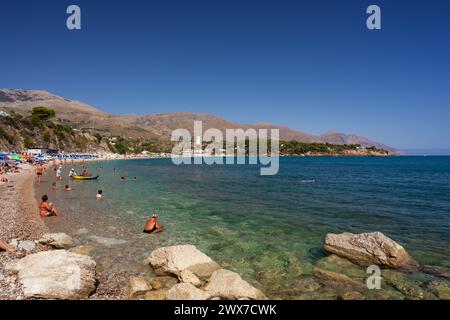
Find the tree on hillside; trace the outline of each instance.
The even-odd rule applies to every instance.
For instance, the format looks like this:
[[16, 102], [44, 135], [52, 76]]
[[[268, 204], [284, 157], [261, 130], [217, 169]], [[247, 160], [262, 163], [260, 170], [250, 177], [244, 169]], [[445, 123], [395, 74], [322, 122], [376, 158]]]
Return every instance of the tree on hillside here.
[[49, 108], [43, 107], [35, 107], [32, 109], [31, 116], [39, 118], [41, 121], [45, 121], [54, 117], [55, 117], [56, 114], [54, 110]]

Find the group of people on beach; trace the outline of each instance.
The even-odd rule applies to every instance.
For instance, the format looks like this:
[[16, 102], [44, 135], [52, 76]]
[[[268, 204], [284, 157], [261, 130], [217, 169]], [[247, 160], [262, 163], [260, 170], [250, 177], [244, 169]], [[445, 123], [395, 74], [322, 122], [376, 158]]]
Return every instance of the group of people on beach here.
[[0, 163], [0, 182], [3, 183], [9, 182], [8, 181], [8, 174], [11, 173], [19, 173], [19, 168], [16, 164], [12, 165], [8, 163], [4, 162], [5, 163]]
[[[43, 217], [60, 216], [59, 210], [55, 207], [53, 203], [49, 201], [48, 195], [44, 194], [41, 198], [41, 202], [39, 205], [39, 215]], [[158, 220], [158, 215], [154, 212], [151, 217], [146, 221], [143, 232], [148, 234], [157, 233], [164, 231], [164, 227], [161, 226]], [[35, 172], [36, 174], [36, 181], [41, 184], [42, 177], [47, 171], [47, 169], [42, 162], [36, 164]], [[4, 251], [14, 253], [15, 249], [10, 245], [0, 239], [0, 251]], [[60, 165], [55, 169], [56, 181], [62, 181], [62, 165]], [[11, 169], [8, 169], [2, 164], [0, 167], [0, 174], [7, 174], [5, 173]], [[96, 199], [99, 200], [103, 197], [103, 190], [97, 190]], [[65, 185], [65, 191], [71, 191], [72, 189], [69, 185]], [[83, 167], [83, 173], [89, 175], [87, 167]], [[57, 184], [55, 181], [52, 185], [53, 190], [57, 190]], [[125, 177], [121, 176], [121, 181], [125, 182]], [[137, 181], [137, 177], [133, 177], [133, 181]], [[12, 172], [18, 172], [18, 167], [17, 169]], [[74, 171], [72, 168], [71, 172], [73, 175]]]
[[[48, 195], [43, 195], [39, 207], [39, 212], [41, 217], [60, 216], [58, 209], [49, 201]], [[158, 217], [156, 213], [153, 213], [151, 217], [147, 221], [144, 227], [144, 233], [155, 233], [162, 232], [164, 229], [158, 221]], [[52, 190], [56, 191], [58, 187], [57, 182], [62, 180], [62, 163], [60, 163], [58, 167], [54, 161], [53, 165], [55, 172], [56, 182], [52, 182]], [[42, 163], [38, 163], [36, 167], [37, 182], [40, 183], [42, 177], [46, 171], [46, 167]], [[87, 167], [83, 165], [81, 176], [89, 176], [89, 171]], [[96, 195], [96, 199], [99, 200], [103, 198], [103, 190], [98, 190]], [[74, 169], [72, 168], [69, 173], [69, 179], [73, 177], [76, 173]], [[73, 191], [70, 185], [66, 184], [64, 188], [65, 191]], [[125, 182], [125, 176], [121, 176], [120, 179], [121, 182]], [[133, 181], [137, 181], [137, 177], [132, 177]], [[116, 170], [114, 167], [114, 173]]]

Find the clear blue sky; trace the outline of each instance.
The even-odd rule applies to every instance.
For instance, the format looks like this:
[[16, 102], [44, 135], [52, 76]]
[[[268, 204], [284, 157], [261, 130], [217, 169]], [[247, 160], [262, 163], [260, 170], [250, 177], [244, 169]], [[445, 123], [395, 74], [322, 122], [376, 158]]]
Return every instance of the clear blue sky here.
[[[450, 1], [311, 0], [305, 1], [221, 0], [99, 1], [89, 0], [21, 1], [3, 1], [0, 5], [0, 88], [44, 89], [66, 97], [80, 100], [114, 113], [156, 113], [178, 111], [206, 112], [243, 123], [269, 122], [316, 134], [331, 130], [362, 135], [399, 148], [431, 148], [450, 149]], [[366, 27], [366, 7], [371, 4], [380, 5], [382, 12], [382, 31], [369, 31]], [[66, 30], [66, 7], [71, 4], [80, 5], [82, 12], [82, 31]]]

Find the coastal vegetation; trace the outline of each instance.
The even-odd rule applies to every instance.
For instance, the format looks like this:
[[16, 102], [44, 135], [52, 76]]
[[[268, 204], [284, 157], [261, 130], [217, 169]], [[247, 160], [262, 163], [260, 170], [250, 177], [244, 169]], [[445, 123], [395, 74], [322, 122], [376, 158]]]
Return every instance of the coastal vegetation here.
[[[170, 153], [176, 143], [164, 137], [150, 139], [145, 137], [128, 137], [124, 135], [113, 135], [110, 131], [84, 127], [76, 123], [69, 123], [58, 118], [58, 114], [53, 109], [43, 106], [32, 107], [30, 112], [25, 115], [13, 112], [0, 116], [0, 149], [7, 151], [12, 151], [16, 150], [23, 151], [29, 148], [44, 146], [68, 152], [99, 152], [103, 151], [121, 154], [138, 154], [143, 152], [154, 153]], [[308, 156], [358, 156], [389, 155], [389, 151], [374, 146], [370, 147], [364, 147], [360, 144], [336, 144], [317, 142], [309, 143], [293, 140], [280, 140], [280, 155], [297, 156], [303, 155]], [[245, 151], [248, 156], [250, 143], [247, 138], [245, 145]], [[210, 143], [205, 141], [202, 146], [203, 150], [207, 150]], [[270, 150], [270, 141], [268, 141], [268, 150]]]

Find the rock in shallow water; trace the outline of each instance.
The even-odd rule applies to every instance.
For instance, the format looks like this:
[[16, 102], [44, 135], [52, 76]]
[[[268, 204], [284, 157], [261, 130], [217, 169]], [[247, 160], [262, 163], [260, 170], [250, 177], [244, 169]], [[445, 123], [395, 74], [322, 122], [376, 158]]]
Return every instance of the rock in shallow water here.
[[424, 290], [416, 280], [412, 279], [407, 275], [397, 271], [393, 270], [382, 270], [382, 278], [386, 284], [392, 285], [395, 289], [402, 293], [407, 299], [420, 300], [422, 299], [429, 300], [437, 299], [430, 291]]
[[417, 271], [419, 266], [406, 251], [403, 247], [380, 232], [373, 232], [374, 233], [351, 234], [353, 233], [329, 234], [326, 235], [324, 249], [339, 256], [344, 257], [358, 264], [365, 265], [375, 264], [375, 265], [401, 269], [407, 271]]
[[127, 243], [127, 241], [126, 240], [111, 238], [104, 237], [98, 236], [92, 235], [94, 236], [90, 236], [89, 239], [94, 241], [98, 243], [103, 245], [108, 246], [122, 245]]
[[214, 272], [211, 277], [207, 286], [206, 287], [206, 291], [213, 297], [217, 297], [229, 300], [247, 299], [254, 300], [266, 300], [267, 298], [261, 291], [253, 287], [248, 283], [241, 278], [238, 274], [228, 270], [221, 269]]
[[446, 278], [450, 278], [450, 268], [443, 267], [441, 266], [423, 265], [421, 269], [423, 272], [434, 275], [439, 277]]
[[96, 264], [94, 260], [87, 256], [71, 253], [65, 250], [56, 250], [37, 253], [25, 257], [25, 258], [8, 263], [6, 267], [7, 270], [17, 272], [19, 282], [22, 286], [25, 297], [56, 299], [82, 299], [86, 298], [94, 291], [96, 282]]
[[442, 300], [450, 300], [450, 284], [446, 282], [442, 281], [431, 281], [427, 286], [427, 288], [431, 290], [434, 294], [435, 293], [438, 298]]
[[74, 243], [73, 238], [64, 233], [52, 233], [50, 234], [44, 234], [41, 239], [37, 240], [42, 244], [49, 245], [54, 248], [59, 249], [66, 249], [70, 248], [74, 246]]
[[81, 245], [76, 247], [75, 247], [70, 250], [72, 252], [78, 254], [85, 255], [89, 256], [92, 252], [94, 249], [94, 247], [90, 245]]
[[179, 275], [181, 271], [188, 270], [200, 278], [208, 278], [216, 270], [220, 269], [220, 266], [209, 257], [200, 251], [193, 245], [180, 245], [176, 246], [164, 247], [154, 250], [146, 261], [148, 263], [156, 270], [161, 270], [166, 273], [170, 274]]
[[313, 275], [317, 278], [321, 280], [327, 285], [334, 287], [350, 288], [354, 291], [361, 291], [365, 288], [363, 284], [343, 274], [338, 273], [330, 271], [315, 267], [313, 270]]

